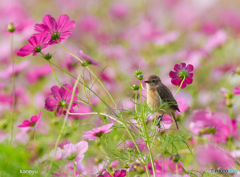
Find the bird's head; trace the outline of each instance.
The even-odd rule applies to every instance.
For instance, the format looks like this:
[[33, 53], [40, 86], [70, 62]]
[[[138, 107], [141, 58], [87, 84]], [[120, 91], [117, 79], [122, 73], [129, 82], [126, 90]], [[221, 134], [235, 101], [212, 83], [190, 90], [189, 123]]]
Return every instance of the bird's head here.
[[162, 83], [159, 77], [155, 75], [152, 75], [148, 77], [144, 82], [146, 83], [148, 88], [153, 89], [157, 89], [157, 87], [162, 85]]

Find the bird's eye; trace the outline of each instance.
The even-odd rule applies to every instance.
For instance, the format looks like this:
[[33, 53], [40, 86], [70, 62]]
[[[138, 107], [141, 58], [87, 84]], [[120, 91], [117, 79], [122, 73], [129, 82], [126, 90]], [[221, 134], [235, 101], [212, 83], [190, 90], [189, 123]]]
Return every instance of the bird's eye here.
[[155, 80], [152, 80], [152, 82], [155, 82]]

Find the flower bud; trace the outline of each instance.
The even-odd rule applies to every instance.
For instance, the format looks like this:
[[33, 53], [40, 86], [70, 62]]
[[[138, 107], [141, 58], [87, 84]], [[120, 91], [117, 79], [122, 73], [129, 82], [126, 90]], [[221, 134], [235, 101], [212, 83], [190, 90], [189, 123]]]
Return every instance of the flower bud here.
[[7, 26], [7, 30], [10, 32], [14, 32], [16, 28], [15, 27], [13, 23], [11, 23]]
[[50, 60], [52, 58], [52, 54], [49, 53], [44, 56], [44, 57], [46, 60]]
[[143, 75], [139, 75], [137, 76], [136, 76], [138, 80], [143, 80], [144, 76], [143, 78]]
[[143, 166], [142, 165], [138, 165], [136, 168], [136, 172], [139, 174], [141, 174], [145, 173], [145, 170]]
[[95, 163], [99, 164], [104, 160], [102, 158], [98, 158], [94, 160], [97, 162]]
[[180, 158], [178, 154], [173, 154], [170, 159], [175, 162], [178, 162]]
[[135, 70], [135, 75], [137, 78], [138, 75], [142, 75], [143, 74], [141, 70], [137, 70], [136, 72]]
[[233, 93], [228, 93], [226, 94], [226, 98], [232, 99], [231, 98], [233, 97]]
[[139, 90], [140, 86], [139, 88], [139, 85], [135, 85], [135, 83], [132, 87], [132, 89], [136, 91]]

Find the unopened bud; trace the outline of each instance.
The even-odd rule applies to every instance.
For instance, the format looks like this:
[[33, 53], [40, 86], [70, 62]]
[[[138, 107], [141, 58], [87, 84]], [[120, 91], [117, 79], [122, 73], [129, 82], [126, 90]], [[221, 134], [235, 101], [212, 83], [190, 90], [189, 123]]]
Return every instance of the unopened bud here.
[[44, 57], [46, 60], [50, 60], [52, 58], [52, 54], [49, 53], [44, 56]]
[[143, 166], [141, 165], [140, 165], [136, 167], [136, 171], [138, 174], [142, 174], [145, 173], [145, 170]]
[[180, 158], [178, 154], [174, 154], [171, 156], [171, 160], [175, 162], [178, 162]]
[[13, 23], [11, 23], [7, 26], [7, 30], [10, 32], [14, 32], [16, 28], [15, 27]]
[[94, 160], [97, 162], [95, 163], [99, 164], [104, 160], [102, 158], [98, 158]]
[[226, 98], [232, 99], [231, 98], [233, 97], [233, 93], [228, 93], [226, 94]]
[[136, 76], [138, 80], [143, 80], [144, 76], [143, 78], [143, 75], [139, 75], [137, 76]]
[[141, 70], [139, 70], [135, 71], [135, 74], [134, 74], [136, 77], [143, 74]]
[[135, 85], [135, 83], [132, 87], [132, 89], [136, 91], [139, 90], [140, 86], [139, 88], [139, 85]]

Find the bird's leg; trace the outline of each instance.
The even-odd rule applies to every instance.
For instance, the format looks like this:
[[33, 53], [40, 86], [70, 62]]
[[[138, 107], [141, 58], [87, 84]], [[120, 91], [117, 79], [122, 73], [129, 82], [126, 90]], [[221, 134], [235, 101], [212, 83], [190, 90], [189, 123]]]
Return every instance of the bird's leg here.
[[[159, 127], [160, 130], [161, 126], [161, 122], [164, 114], [158, 116], [158, 120], [157, 127]], [[160, 118], [160, 119], [159, 120], [159, 118]]]

